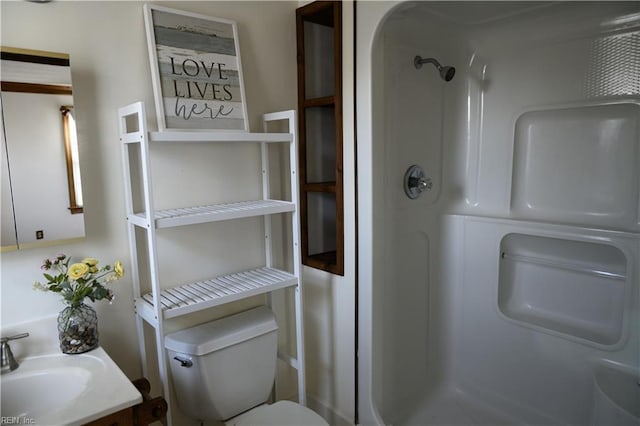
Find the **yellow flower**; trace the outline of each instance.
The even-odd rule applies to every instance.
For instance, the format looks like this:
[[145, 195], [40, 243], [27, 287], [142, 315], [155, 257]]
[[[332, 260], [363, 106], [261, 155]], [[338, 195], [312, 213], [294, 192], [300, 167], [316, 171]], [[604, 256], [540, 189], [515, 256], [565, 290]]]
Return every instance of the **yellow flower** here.
[[89, 269], [90, 269], [88, 265], [84, 263], [75, 263], [70, 266], [68, 270], [68, 274], [70, 279], [73, 280], [77, 280], [83, 277], [88, 273], [89, 273]]
[[88, 265], [89, 266], [95, 266], [100, 262], [95, 258], [84, 258], [81, 263], [84, 263]]
[[82, 260], [82, 263], [87, 264], [85, 265], [89, 266], [89, 270], [92, 274], [98, 272], [98, 269], [97, 264], [100, 262], [95, 258], [86, 258]]
[[114, 272], [117, 278], [122, 278], [124, 275], [124, 268], [122, 262], [118, 261], [115, 261], [114, 264]]

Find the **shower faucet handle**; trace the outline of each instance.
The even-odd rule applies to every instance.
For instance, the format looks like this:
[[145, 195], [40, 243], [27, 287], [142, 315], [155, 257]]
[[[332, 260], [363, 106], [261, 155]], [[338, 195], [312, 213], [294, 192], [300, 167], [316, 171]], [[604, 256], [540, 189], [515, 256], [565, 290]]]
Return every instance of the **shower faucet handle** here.
[[431, 178], [426, 176], [421, 167], [417, 165], [413, 165], [406, 171], [404, 178], [404, 191], [407, 196], [412, 199], [416, 199], [422, 192], [430, 190], [433, 186], [433, 182]]
[[415, 187], [420, 192], [431, 189], [433, 185], [431, 178], [426, 177], [415, 178], [417, 177], [410, 177], [409, 180], [409, 186], [411, 187]]

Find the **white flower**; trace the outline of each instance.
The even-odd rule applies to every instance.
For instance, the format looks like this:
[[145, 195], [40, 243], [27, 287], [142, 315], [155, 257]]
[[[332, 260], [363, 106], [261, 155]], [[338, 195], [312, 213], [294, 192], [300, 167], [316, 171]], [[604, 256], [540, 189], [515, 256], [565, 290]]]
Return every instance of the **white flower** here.
[[34, 281], [32, 287], [35, 290], [48, 291], [49, 289], [48, 287], [37, 281]]

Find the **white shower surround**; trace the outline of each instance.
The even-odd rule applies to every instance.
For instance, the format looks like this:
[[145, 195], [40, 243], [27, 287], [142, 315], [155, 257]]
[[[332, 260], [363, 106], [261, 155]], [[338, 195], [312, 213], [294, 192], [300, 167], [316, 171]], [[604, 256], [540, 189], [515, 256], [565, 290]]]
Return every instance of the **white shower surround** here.
[[[610, 418], [603, 407], [595, 376], [612, 367], [637, 377], [640, 370], [640, 54], [640, 6], [635, 2], [552, 3], [364, 2], [357, 6], [357, 98], [359, 238], [359, 331], [358, 410], [361, 424], [593, 424]], [[421, 165], [435, 186], [416, 200], [408, 200], [402, 189], [403, 172], [413, 164]], [[452, 82], [444, 83], [431, 66], [414, 69], [413, 56], [435, 57], [444, 65], [454, 65], [458, 70]], [[506, 266], [505, 246], [521, 258], [534, 258], [536, 266]], [[583, 268], [596, 271], [583, 280]]]

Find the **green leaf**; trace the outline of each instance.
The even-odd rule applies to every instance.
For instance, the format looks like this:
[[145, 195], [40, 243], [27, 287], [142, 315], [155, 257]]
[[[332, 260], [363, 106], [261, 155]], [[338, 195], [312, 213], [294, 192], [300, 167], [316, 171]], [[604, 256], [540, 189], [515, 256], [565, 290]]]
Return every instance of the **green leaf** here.
[[109, 294], [107, 289], [101, 286], [94, 289], [93, 296], [96, 298], [94, 299], [100, 300], [108, 297], [108, 293]]
[[92, 289], [91, 287], [87, 287], [82, 290], [83, 291], [78, 292], [80, 299], [81, 300], [88, 296], [92, 293]]

